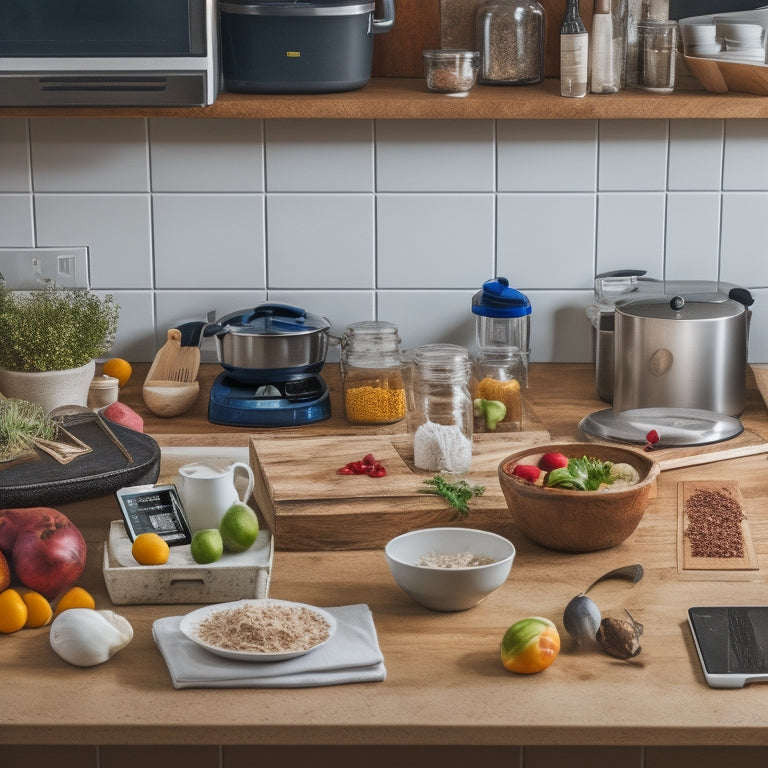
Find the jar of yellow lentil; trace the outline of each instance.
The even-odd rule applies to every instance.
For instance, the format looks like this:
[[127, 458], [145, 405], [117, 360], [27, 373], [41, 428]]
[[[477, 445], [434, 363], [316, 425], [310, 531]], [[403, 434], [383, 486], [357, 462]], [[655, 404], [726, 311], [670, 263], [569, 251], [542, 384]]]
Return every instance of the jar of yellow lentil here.
[[400, 348], [401, 341], [396, 325], [385, 321], [362, 321], [348, 326], [342, 337], [340, 366], [346, 419], [349, 423], [370, 425], [396, 423], [406, 416], [406, 400], [405, 367]]

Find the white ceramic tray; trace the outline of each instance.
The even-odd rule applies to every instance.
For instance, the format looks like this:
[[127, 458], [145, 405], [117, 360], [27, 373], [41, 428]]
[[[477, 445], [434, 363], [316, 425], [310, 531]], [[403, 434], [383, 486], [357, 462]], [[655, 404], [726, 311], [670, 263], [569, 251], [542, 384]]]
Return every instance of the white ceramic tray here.
[[158, 566], [143, 566], [136, 563], [131, 554], [131, 543], [122, 520], [111, 521], [109, 539], [104, 546], [103, 574], [110, 597], [114, 604], [146, 604], [213, 603], [250, 598], [266, 598], [268, 593], [274, 550], [274, 539], [268, 528], [263, 527], [254, 546], [242, 554], [225, 553], [220, 560], [208, 565], [198, 565], [191, 556], [189, 544], [171, 547], [168, 563]]

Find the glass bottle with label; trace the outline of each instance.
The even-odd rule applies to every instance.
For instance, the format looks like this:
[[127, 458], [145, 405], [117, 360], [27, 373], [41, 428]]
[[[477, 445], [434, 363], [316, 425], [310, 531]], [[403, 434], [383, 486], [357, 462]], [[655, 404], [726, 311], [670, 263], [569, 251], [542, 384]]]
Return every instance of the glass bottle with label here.
[[461, 346], [448, 344], [427, 344], [412, 351], [413, 368], [408, 409], [409, 431], [413, 439], [414, 463], [418, 469], [453, 475], [464, 475], [470, 470], [472, 455], [473, 413], [469, 384], [471, 365], [468, 351]]
[[560, 76], [561, 82], [561, 95], [567, 97], [582, 97], [586, 95], [588, 82], [588, 35], [579, 10], [579, 0], [568, 0], [566, 11], [561, 28], [560, 38], [561, 50]]
[[476, 48], [480, 54], [480, 66], [477, 81], [482, 84], [515, 85], [533, 84], [543, 82], [545, 75], [545, 58], [544, 54], [545, 36], [545, 10], [537, 0], [488, 0], [478, 8], [475, 16]]
[[406, 414], [406, 395], [405, 364], [402, 359], [397, 325], [383, 321], [362, 321], [350, 325], [342, 335], [340, 369], [342, 377], [343, 393], [346, 420], [352, 424], [387, 424], [402, 420]]

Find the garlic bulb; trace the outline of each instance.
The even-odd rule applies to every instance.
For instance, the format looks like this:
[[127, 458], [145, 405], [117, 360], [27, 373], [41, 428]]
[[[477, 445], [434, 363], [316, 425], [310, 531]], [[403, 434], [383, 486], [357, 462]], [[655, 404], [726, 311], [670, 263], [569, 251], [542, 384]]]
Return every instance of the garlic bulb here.
[[63, 659], [71, 664], [83, 667], [92, 666], [105, 662], [133, 639], [133, 628], [125, 618], [108, 610], [97, 610], [86, 608], [72, 608], [64, 611], [55, 618], [50, 631], [50, 646]]

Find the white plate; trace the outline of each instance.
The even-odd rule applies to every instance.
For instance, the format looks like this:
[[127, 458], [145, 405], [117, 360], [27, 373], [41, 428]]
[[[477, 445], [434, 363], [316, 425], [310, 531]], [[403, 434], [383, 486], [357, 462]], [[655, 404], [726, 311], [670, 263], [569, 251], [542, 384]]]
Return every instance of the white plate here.
[[[332, 615], [321, 609], [305, 604], [267, 598], [263, 599], [246, 599], [232, 602], [209, 605], [191, 612], [183, 617], [179, 628], [185, 636], [204, 649], [210, 652], [225, 658], [247, 661], [268, 662], [280, 661], [298, 657], [322, 647], [332, 638], [336, 628], [336, 620]], [[305, 608], [323, 617], [330, 626], [328, 639], [308, 649], [279, 653], [260, 653], [234, 650], [207, 643], [198, 637], [197, 630], [201, 622], [207, 618], [220, 612], [240, 607], [248, 604], [261, 605], [266, 604], [301, 608]]]

